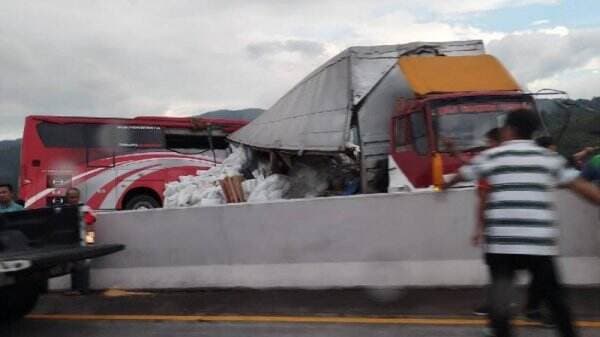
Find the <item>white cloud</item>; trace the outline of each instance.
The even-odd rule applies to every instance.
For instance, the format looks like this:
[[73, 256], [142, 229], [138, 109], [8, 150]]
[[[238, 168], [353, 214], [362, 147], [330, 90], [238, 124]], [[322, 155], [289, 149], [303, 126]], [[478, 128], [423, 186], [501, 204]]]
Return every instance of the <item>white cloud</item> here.
[[[221, 3], [208, 1], [170, 4], [159, 2], [5, 2], [0, 5], [0, 87], [0, 102], [17, 114], [62, 114], [128, 116], [144, 114], [181, 114], [197, 108], [241, 108], [250, 106], [267, 107], [305, 75], [335, 53], [351, 45], [362, 44], [398, 43], [416, 40], [444, 40], [495, 36], [465, 25], [453, 25], [436, 22], [420, 22], [408, 9], [395, 6], [395, 1], [379, 2], [359, 1], [351, 6], [340, 1], [325, 0], [301, 2], [247, 2]], [[391, 6], [393, 10], [377, 13], [378, 6]], [[0, 134], [9, 131], [0, 127]]]
[[[593, 95], [589, 89], [581, 91], [583, 87], [580, 81], [572, 85], [567, 85], [563, 80], [568, 79], [569, 74], [573, 74], [581, 69], [595, 65], [600, 54], [600, 28], [593, 29], [565, 30], [560, 27], [507, 35], [500, 39], [491, 41], [488, 45], [488, 50], [499, 58], [513, 73], [521, 83], [537, 88], [550, 84], [556, 84], [557, 88], [569, 91], [573, 97], [588, 97]], [[556, 78], [560, 78], [562, 82], [556, 82]]]
[[[223, 108], [267, 107], [313, 69], [342, 49], [354, 45], [395, 44], [419, 40], [432, 41], [475, 39], [491, 41], [488, 50], [499, 55], [524, 83], [550, 77], [566, 69], [581, 67], [589, 63], [599, 44], [597, 31], [587, 33], [556, 27], [510, 34], [484, 30], [462, 21], [444, 19], [445, 15], [473, 13], [511, 6], [521, 6], [534, 3], [555, 4], [554, 0], [431, 1], [426, 4], [400, 3], [392, 0], [343, 2], [338, 0], [276, 1], [226, 1], [167, 2], [130, 0], [126, 2], [109, 1], [101, 2], [62, 1], [43, 2], [7, 1], [0, 3], [0, 110], [3, 116], [0, 138], [18, 137], [25, 114], [50, 114], [124, 116], [169, 114], [182, 115]], [[425, 10], [434, 16], [421, 15]]]
[[[564, 72], [545, 78], [540, 79], [533, 81], [528, 84], [529, 88], [533, 93], [541, 89], [548, 88], [565, 90], [570, 97], [575, 98], [585, 98], [589, 99], [598, 96], [598, 89], [600, 86], [600, 71], [596, 70], [590, 70], [586, 71], [572, 71]], [[578, 92], [577, 96], [572, 95], [573, 92]]]
[[546, 19], [540, 19], [542, 20], [538, 20], [531, 22], [530, 26], [536, 26], [545, 25], [550, 23], [550, 21]]
[[538, 33], [541, 33], [551, 35], [557, 35], [561, 37], [565, 37], [569, 34], [569, 30], [567, 27], [563, 26], [558, 26], [551, 28], [547, 28], [538, 30]]
[[430, 0], [426, 2], [427, 6], [431, 11], [443, 14], [460, 14], [482, 12], [508, 7], [519, 7], [536, 4], [545, 5], [554, 5], [559, 3], [559, 0], [488, 0], [484, 1], [478, 0], [464, 0], [458, 1], [436, 0]]
[[315, 41], [299, 40], [289, 40], [285, 41], [271, 41], [257, 42], [247, 45], [246, 50], [254, 57], [259, 57], [276, 55], [281, 53], [292, 54], [298, 54], [304, 57], [318, 57], [322, 55], [325, 50], [324, 45]]
[[600, 70], [600, 56], [598, 56], [590, 59], [590, 61], [585, 64], [582, 68], [583, 70], [587, 70], [596, 71]]

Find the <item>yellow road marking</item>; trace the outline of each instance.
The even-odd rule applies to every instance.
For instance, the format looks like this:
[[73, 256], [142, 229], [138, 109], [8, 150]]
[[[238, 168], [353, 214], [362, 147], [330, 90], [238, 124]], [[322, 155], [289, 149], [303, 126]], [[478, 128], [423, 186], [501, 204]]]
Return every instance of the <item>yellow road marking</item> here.
[[[445, 326], [482, 326], [487, 324], [487, 319], [471, 318], [449, 317], [445, 318], [405, 317], [369, 317], [349, 316], [345, 317], [331, 316], [269, 316], [247, 315], [81, 315], [59, 314], [33, 314], [26, 317], [30, 319], [43, 320], [76, 320], [99, 321], [183, 321], [188, 322], [192, 321], [199, 322], [235, 322], [258, 323], [302, 323], [341, 324], [357, 324], [422, 325]], [[600, 321], [584, 321], [576, 321], [577, 326], [583, 328], [600, 328]], [[535, 326], [540, 324], [533, 322], [519, 319], [512, 322], [518, 326]]]

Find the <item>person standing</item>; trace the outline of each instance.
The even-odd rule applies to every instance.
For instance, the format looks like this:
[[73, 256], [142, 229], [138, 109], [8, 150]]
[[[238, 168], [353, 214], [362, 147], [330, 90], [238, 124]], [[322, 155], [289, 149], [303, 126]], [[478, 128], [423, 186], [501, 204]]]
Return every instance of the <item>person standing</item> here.
[[[66, 191], [66, 205], [78, 206], [80, 218], [80, 241], [83, 246], [93, 243], [93, 240], [89, 240], [89, 233], [94, 233], [93, 226], [96, 220], [93, 210], [88, 206], [80, 203], [80, 198], [81, 194], [79, 189], [72, 187]], [[90, 276], [90, 260], [84, 260], [76, 263], [71, 274], [71, 290], [72, 294], [84, 294], [89, 292]]]
[[581, 175], [582, 178], [594, 183], [600, 186], [600, 154], [596, 154], [589, 159], [582, 168]]
[[13, 188], [11, 184], [5, 183], [0, 183], [0, 213], [19, 211], [24, 210], [23, 206], [17, 203], [13, 199]]
[[490, 189], [486, 202], [484, 219], [485, 231], [485, 257], [492, 280], [490, 291], [490, 325], [496, 337], [511, 336], [510, 317], [510, 291], [516, 270], [527, 269], [538, 281], [539, 291], [552, 313], [559, 331], [565, 337], [576, 336], [569, 310], [564, 297], [554, 259], [558, 253], [557, 240], [558, 232], [554, 225], [555, 215], [552, 189], [559, 184], [566, 187], [590, 201], [600, 206], [600, 189], [571, 173], [566, 167], [566, 160], [556, 153], [538, 146], [531, 139], [534, 132], [539, 128], [540, 122], [537, 114], [528, 110], [517, 110], [509, 113], [501, 131], [503, 142], [500, 146], [484, 151], [460, 168], [458, 174], [443, 187], [447, 188], [462, 180], [487, 179]]

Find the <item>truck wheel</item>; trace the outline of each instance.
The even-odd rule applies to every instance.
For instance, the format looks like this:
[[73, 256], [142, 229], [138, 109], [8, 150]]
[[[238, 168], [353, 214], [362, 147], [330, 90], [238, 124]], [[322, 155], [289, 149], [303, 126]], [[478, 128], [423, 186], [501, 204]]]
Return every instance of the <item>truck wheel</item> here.
[[45, 283], [34, 280], [23, 280], [16, 284], [0, 288], [0, 303], [3, 303], [0, 307], [0, 323], [8, 323], [16, 321], [28, 314], [34, 307], [39, 297], [41, 290]]
[[124, 208], [127, 210], [140, 209], [147, 209], [156, 208], [160, 207], [160, 203], [156, 199], [151, 196], [144, 194], [139, 195], [135, 196], [129, 200], [126, 204]]

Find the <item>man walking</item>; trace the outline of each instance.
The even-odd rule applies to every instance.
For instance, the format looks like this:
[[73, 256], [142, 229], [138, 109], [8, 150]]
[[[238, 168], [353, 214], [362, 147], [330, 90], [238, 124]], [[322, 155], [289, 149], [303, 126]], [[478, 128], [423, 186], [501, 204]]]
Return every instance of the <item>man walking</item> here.
[[486, 261], [489, 267], [492, 280], [490, 292], [491, 317], [491, 327], [497, 337], [511, 336], [510, 319], [510, 290], [516, 269], [526, 269], [537, 279], [540, 293], [548, 304], [562, 337], [576, 335], [560, 284], [554, 258], [558, 253], [556, 240], [558, 232], [554, 225], [555, 215], [552, 189], [559, 184], [566, 187], [592, 202], [600, 205], [600, 190], [566, 169], [566, 162], [560, 155], [536, 145], [530, 138], [540, 125], [537, 114], [528, 110], [519, 110], [509, 113], [502, 131], [503, 142], [500, 146], [484, 151], [470, 162], [462, 167], [456, 177], [445, 186], [447, 187], [461, 180], [487, 179], [490, 189], [486, 202], [484, 220]]
[[13, 199], [13, 189], [11, 184], [6, 183], [2, 183], [0, 186], [0, 213], [9, 212], [19, 211], [24, 209], [22, 205], [17, 204]]

